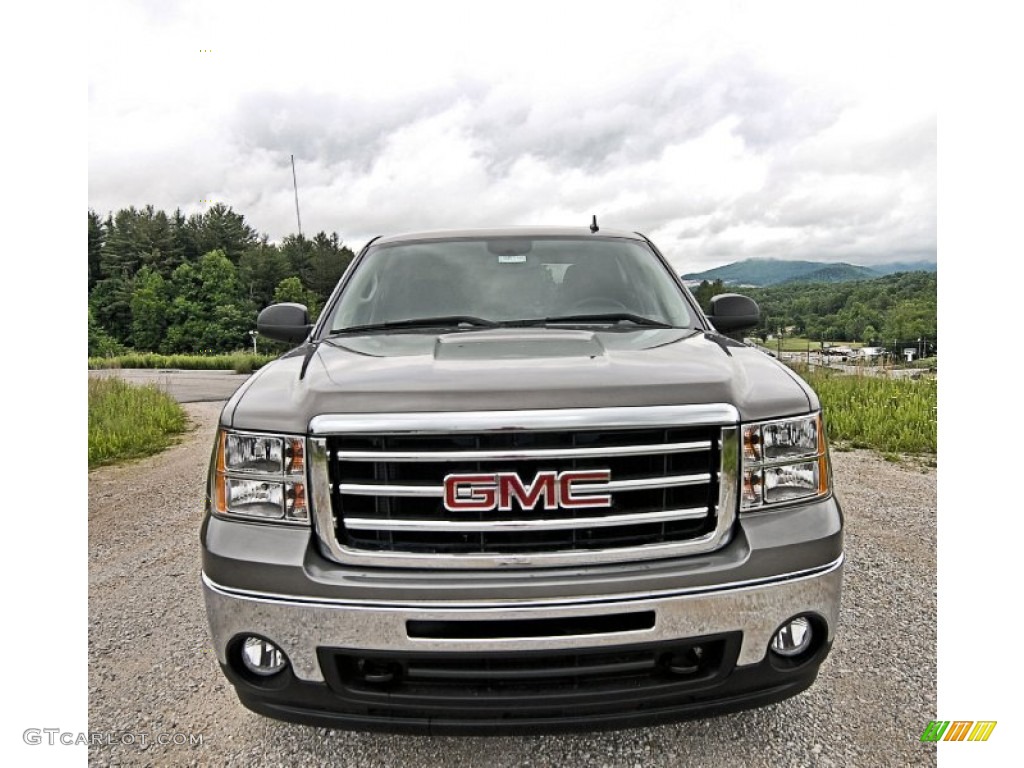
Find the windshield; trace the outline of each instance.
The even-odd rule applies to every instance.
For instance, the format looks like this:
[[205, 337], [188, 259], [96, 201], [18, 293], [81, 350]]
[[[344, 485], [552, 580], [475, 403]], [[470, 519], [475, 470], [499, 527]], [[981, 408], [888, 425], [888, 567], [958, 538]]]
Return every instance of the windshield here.
[[365, 326], [414, 327], [415, 321], [437, 319], [440, 326], [561, 322], [569, 324], [596, 323], [693, 327], [693, 318], [680, 289], [652, 251], [643, 243], [624, 239], [505, 237], [501, 238], [411, 242], [373, 247], [358, 265], [325, 328], [329, 334]]

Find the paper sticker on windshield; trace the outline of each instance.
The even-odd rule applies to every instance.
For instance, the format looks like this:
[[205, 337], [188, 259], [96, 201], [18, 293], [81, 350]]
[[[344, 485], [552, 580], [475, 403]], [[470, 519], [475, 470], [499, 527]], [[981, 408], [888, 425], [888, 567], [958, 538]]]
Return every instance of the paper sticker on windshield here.
[[524, 263], [528, 260], [525, 254], [516, 254], [512, 255], [498, 255], [498, 263]]

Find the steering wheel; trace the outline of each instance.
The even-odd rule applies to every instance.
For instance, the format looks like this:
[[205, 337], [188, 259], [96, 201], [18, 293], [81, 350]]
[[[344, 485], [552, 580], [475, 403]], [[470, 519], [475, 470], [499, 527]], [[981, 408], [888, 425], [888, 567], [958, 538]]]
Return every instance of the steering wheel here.
[[607, 312], [612, 313], [620, 312], [625, 313], [629, 313], [633, 311], [619, 300], [611, 297], [594, 296], [585, 298], [573, 304], [570, 308], [570, 314], [594, 314]]

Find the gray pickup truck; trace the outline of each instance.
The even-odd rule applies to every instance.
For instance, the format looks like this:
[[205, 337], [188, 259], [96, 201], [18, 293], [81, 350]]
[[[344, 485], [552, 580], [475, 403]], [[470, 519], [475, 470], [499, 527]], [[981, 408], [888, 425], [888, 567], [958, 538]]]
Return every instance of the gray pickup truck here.
[[400, 732], [484, 734], [629, 727], [699, 717], [776, 702], [810, 687], [832, 643], [838, 620], [844, 558], [841, 508], [834, 494], [819, 400], [805, 382], [776, 360], [727, 336], [759, 322], [756, 303], [736, 294], [718, 296], [705, 316], [665, 259], [645, 236], [590, 227], [432, 232], [374, 239], [356, 256], [315, 323], [297, 303], [270, 306], [259, 315], [260, 334], [299, 345], [246, 380], [223, 409], [211, 461], [206, 512], [201, 530], [204, 592], [214, 649], [243, 705], [267, 716], [319, 726]]

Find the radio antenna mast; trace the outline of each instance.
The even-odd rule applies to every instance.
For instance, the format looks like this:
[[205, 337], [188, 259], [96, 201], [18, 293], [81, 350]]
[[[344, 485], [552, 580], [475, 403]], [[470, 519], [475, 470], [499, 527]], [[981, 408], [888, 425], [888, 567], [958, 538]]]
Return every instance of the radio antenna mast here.
[[295, 170], [294, 155], [291, 155], [291, 162], [293, 174], [293, 184], [295, 199], [296, 212], [298, 228], [298, 232], [300, 239], [302, 236], [301, 223], [301, 219], [299, 211], [299, 204], [297, 192], [297, 184]]

